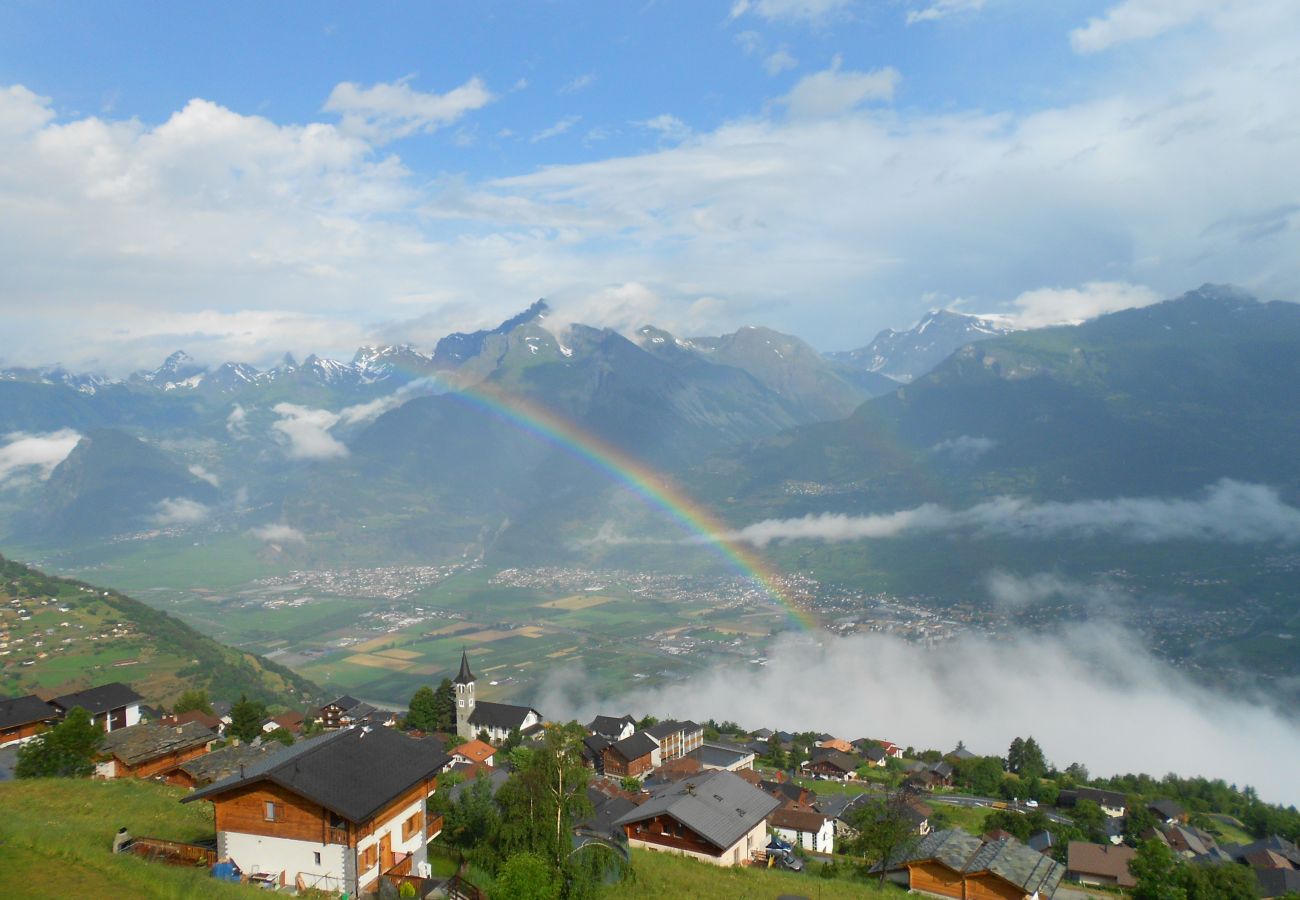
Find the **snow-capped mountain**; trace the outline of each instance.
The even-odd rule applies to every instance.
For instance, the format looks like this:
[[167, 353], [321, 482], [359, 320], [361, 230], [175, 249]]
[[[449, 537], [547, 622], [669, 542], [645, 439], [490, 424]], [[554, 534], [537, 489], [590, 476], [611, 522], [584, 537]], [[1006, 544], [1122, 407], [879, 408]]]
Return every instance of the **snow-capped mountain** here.
[[913, 328], [902, 331], [887, 329], [879, 333], [869, 345], [855, 350], [828, 354], [831, 359], [860, 369], [885, 375], [897, 381], [906, 383], [929, 372], [962, 346], [1006, 334], [1014, 330], [1005, 316], [969, 315], [941, 309], [929, 311]]

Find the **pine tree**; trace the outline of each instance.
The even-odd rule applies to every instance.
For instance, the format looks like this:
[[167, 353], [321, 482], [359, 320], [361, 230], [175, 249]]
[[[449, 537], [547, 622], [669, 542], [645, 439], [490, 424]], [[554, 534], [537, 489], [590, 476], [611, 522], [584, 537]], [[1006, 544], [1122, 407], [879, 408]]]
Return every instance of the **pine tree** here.
[[450, 679], [444, 677], [435, 692], [434, 716], [435, 726], [432, 730], [451, 731], [456, 728], [456, 705], [454, 688]]
[[439, 727], [437, 698], [433, 689], [426, 685], [419, 688], [411, 697], [407, 714], [405, 718], [405, 724], [407, 728], [428, 732], [436, 731]]
[[240, 701], [233, 706], [231, 710], [232, 721], [227, 730], [230, 735], [246, 743], [251, 742], [262, 734], [262, 724], [267, 717], [266, 705], [258, 701], [250, 701], [245, 695], [241, 695]]

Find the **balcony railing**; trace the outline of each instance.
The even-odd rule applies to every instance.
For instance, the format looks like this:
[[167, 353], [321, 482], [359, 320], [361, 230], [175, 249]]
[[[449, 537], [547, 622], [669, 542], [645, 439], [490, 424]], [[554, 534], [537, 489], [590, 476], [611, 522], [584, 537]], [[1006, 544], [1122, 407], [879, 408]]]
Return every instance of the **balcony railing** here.
[[327, 826], [326, 835], [326, 843], [348, 845], [348, 833], [346, 827], [339, 827]]

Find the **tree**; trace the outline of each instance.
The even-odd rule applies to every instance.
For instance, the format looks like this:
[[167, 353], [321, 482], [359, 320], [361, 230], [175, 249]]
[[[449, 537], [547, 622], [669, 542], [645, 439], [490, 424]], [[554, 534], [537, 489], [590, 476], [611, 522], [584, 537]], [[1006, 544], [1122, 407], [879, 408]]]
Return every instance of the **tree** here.
[[234, 705], [231, 710], [232, 721], [226, 730], [229, 734], [246, 743], [251, 742], [262, 734], [262, 723], [266, 720], [267, 712], [265, 704], [258, 701], [251, 701], [245, 695], [241, 695], [239, 702]]
[[658, 724], [658, 718], [647, 713], [637, 724], [638, 730], [643, 730]]
[[436, 694], [431, 687], [423, 685], [411, 697], [408, 706], [408, 711], [405, 717], [405, 724], [408, 729], [413, 729], [425, 732], [437, 731], [439, 726]]
[[1137, 795], [1129, 795], [1127, 799], [1127, 812], [1124, 828], [1124, 839], [1135, 847], [1140, 843], [1142, 833], [1157, 826], [1157, 818]]
[[639, 793], [642, 789], [642, 784], [640, 780], [632, 776], [624, 776], [620, 782], [620, 786], [623, 790], [634, 793]]
[[851, 814], [850, 824], [857, 830], [857, 835], [850, 843], [851, 852], [862, 857], [863, 871], [869, 871], [875, 866], [880, 865], [879, 875], [882, 886], [886, 877], [886, 863], [907, 855], [918, 840], [908, 797], [903, 791], [895, 791], [878, 800], [863, 804]]
[[493, 796], [492, 783], [485, 770], [480, 770], [472, 783], [458, 792], [457, 800], [451, 801], [449, 791], [455, 781], [448, 782], [445, 776], [440, 776], [440, 790], [435, 794], [432, 802], [436, 811], [444, 815], [443, 832], [448, 843], [469, 855], [477, 864], [490, 868], [496, 860], [495, 846], [500, 826], [500, 814]]
[[1139, 846], [1137, 853], [1128, 865], [1137, 883], [1133, 892], [1134, 900], [1187, 900], [1187, 892], [1180, 883], [1178, 862], [1171, 849], [1162, 842], [1154, 839], [1145, 841]]
[[1214, 865], [1195, 865], [1179, 864], [1179, 875], [1189, 900], [1253, 900], [1257, 895], [1257, 880], [1250, 867], [1229, 863]]
[[18, 750], [15, 774], [18, 778], [51, 777], [84, 777], [94, 773], [94, 761], [105, 735], [85, 709], [76, 706], [55, 726]]
[[434, 693], [435, 702], [434, 707], [434, 730], [451, 731], [456, 728], [456, 708], [454, 687], [450, 679], [444, 677]]
[[555, 871], [540, 854], [525, 851], [512, 855], [501, 868], [497, 875], [494, 896], [507, 900], [554, 900], [561, 895]]
[[1077, 801], [1075, 806], [1070, 814], [1076, 826], [1087, 836], [1087, 840], [1097, 843], [1103, 843], [1107, 840], [1105, 830], [1105, 815], [1098, 804], [1090, 800], [1082, 799]]
[[954, 774], [957, 783], [967, 788], [975, 794], [982, 796], [991, 796], [998, 792], [1004, 774], [1001, 759], [994, 757], [974, 757], [960, 760], [954, 764]]
[[293, 734], [286, 728], [282, 726], [278, 726], [264, 736], [266, 740], [270, 740], [277, 741], [287, 746], [292, 745], [295, 741]]
[[1024, 743], [1022, 765], [1019, 774], [1028, 777], [1039, 778], [1047, 772], [1047, 766], [1044, 754], [1041, 748], [1031, 735]]
[[1007, 759], [1007, 770], [1013, 773], [1019, 774], [1024, 762], [1024, 749], [1025, 743], [1021, 737], [1017, 736], [1012, 742], [1009, 748]]
[[178, 714], [193, 711], [201, 712], [207, 715], [215, 715], [206, 690], [196, 689], [184, 691], [173, 707], [173, 713]]

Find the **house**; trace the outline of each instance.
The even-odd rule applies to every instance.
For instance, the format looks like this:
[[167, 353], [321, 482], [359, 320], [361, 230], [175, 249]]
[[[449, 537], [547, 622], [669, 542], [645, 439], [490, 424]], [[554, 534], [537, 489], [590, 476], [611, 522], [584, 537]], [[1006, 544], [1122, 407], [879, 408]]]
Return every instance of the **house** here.
[[0, 698], [0, 747], [25, 743], [35, 737], [58, 719], [60, 712], [34, 694], [12, 698]]
[[1124, 794], [1113, 791], [1090, 788], [1080, 788], [1073, 790], [1062, 790], [1058, 799], [1058, 806], [1065, 808], [1073, 807], [1079, 800], [1086, 800], [1096, 803], [1105, 815], [1111, 818], [1122, 818], [1126, 815], [1127, 807], [1127, 799]]
[[1149, 803], [1146, 808], [1158, 819], [1165, 823], [1171, 825], [1177, 822], [1186, 822], [1188, 818], [1187, 812], [1183, 806], [1175, 801], [1167, 799], [1159, 799]]
[[192, 722], [197, 722], [215, 733], [219, 734], [223, 732], [226, 724], [218, 716], [208, 714], [198, 710], [191, 710], [181, 713], [164, 716], [159, 722], [164, 725], [173, 726], [183, 725]]
[[1247, 860], [1252, 855], [1264, 851], [1273, 853], [1287, 860], [1298, 869], [1300, 869], [1300, 846], [1295, 842], [1287, 840], [1277, 835], [1272, 835], [1253, 842], [1247, 845], [1225, 845], [1224, 849], [1232, 859], [1248, 864]]
[[489, 743], [501, 744], [509, 740], [513, 731], [525, 736], [540, 732], [543, 726], [543, 718], [538, 711], [530, 707], [476, 700], [475, 692], [476, 680], [469, 666], [467, 655], [463, 650], [459, 673], [453, 681], [456, 699], [457, 734], [466, 740], [484, 735]]
[[722, 769], [730, 771], [752, 770], [755, 759], [753, 751], [719, 743], [707, 742], [681, 757], [697, 760], [703, 770]]
[[867, 764], [873, 767], [883, 767], [887, 765], [888, 756], [885, 750], [879, 746], [873, 744], [865, 747], [860, 751], [860, 756], [865, 760]]
[[[815, 806], [819, 811], [833, 818], [836, 836], [841, 840], [850, 840], [858, 836], [859, 830], [854, 823], [862, 815], [861, 810], [882, 802], [885, 798], [878, 794], [864, 794], [851, 795], [830, 795], [816, 801]], [[899, 813], [911, 824], [911, 832], [919, 837], [925, 837], [931, 830], [929, 819], [934, 813], [929, 806], [914, 798], [908, 800]]]
[[1051, 831], [1047, 830], [1042, 830], [1030, 836], [1026, 842], [1027, 846], [1036, 851], [1045, 854], [1049, 854], [1054, 850], [1057, 845], [1057, 840]]
[[348, 695], [344, 695], [320, 708], [320, 722], [327, 729], [337, 729], [359, 724], [369, 716], [378, 711], [375, 707]]
[[270, 753], [284, 748], [277, 742], [259, 742], [250, 744], [239, 743], [214, 750], [182, 763], [168, 778], [169, 782], [190, 788], [203, 787], [236, 774], [241, 766], [246, 767]]
[[835, 749], [847, 754], [853, 753], [855, 749], [851, 743], [842, 739], [831, 736], [825, 736], [819, 738], [815, 743], [815, 747], [822, 748]]
[[602, 752], [603, 771], [605, 775], [618, 778], [628, 777], [643, 778], [654, 768], [660, 764], [660, 748], [657, 742], [645, 732], [637, 732], [627, 738], [607, 745]]
[[263, 733], [269, 733], [279, 728], [284, 728], [291, 734], [295, 736], [301, 735], [305, 719], [304, 714], [296, 711], [289, 711], [267, 719], [262, 726]]
[[810, 807], [795, 805], [781, 805], [769, 815], [768, 824], [778, 837], [795, 846], [800, 846], [809, 851], [827, 854], [833, 853], [835, 831], [834, 820]]
[[952, 785], [954, 771], [952, 765], [943, 759], [931, 765], [918, 761], [907, 768], [906, 784], [911, 787], [925, 790]]
[[665, 720], [649, 727], [644, 731], [658, 743], [661, 760], [668, 761], [685, 755], [703, 745], [703, 727], [691, 721], [681, 722], [673, 720]]
[[817, 748], [813, 750], [811, 759], [803, 763], [802, 768], [809, 774], [837, 780], [848, 780], [856, 777], [856, 770], [862, 764], [859, 760], [843, 752], [832, 749]]
[[767, 742], [774, 733], [772, 730], [765, 728], [761, 728], [751, 733], [751, 737], [759, 741]]
[[[988, 842], [955, 829], [932, 832], [902, 857], [887, 862], [883, 867], [888, 879], [913, 891], [947, 898], [1003, 898], [1007, 900], [1051, 900], [1064, 875], [1064, 866], [1012, 839], [1004, 839]], [[878, 872], [883, 868], [879, 865], [872, 870]]]
[[593, 735], [597, 735], [605, 738], [611, 742], [618, 741], [630, 736], [636, 731], [637, 723], [629, 714], [620, 718], [598, 715], [587, 726], [587, 730]]
[[605, 839], [622, 840], [624, 830], [614, 824], [619, 818], [635, 809], [637, 804], [626, 796], [607, 793], [592, 785], [587, 788], [587, 796], [592, 806], [593, 813], [576, 824], [576, 828], [593, 833]]
[[[793, 804], [807, 806], [812, 806], [818, 802], [816, 794], [797, 783], [792, 781], [773, 781], [763, 780], [759, 782], [760, 789], [775, 797], [784, 804]], [[845, 798], [849, 795], [839, 794], [834, 796]]]
[[582, 755], [584, 765], [592, 769], [598, 774], [603, 774], [603, 750], [613, 742], [600, 735], [589, 735], [584, 737]]
[[705, 769], [697, 758], [693, 756], [687, 756], [666, 762], [659, 766], [645, 779], [644, 784], [647, 790], [662, 784], [699, 776]]
[[1208, 833], [1190, 825], [1175, 824], [1162, 829], [1164, 840], [1174, 852], [1187, 858], [1193, 858], [1205, 855], [1217, 847], [1213, 837]]
[[1070, 841], [1067, 848], [1067, 868], [1066, 877], [1081, 884], [1132, 887], [1136, 886], [1136, 879], [1129, 870], [1129, 864], [1136, 856], [1136, 850], [1126, 846], [1112, 846], [1079, 841]]
[[81, 707], [91, 714], [93, 720], [107, 732], [136, 725], [140, 723], [140, 705], [143, 698], [128, 686], [118, 681], [87, 690], [57, 697], [50, 701], [50, 705], [56, 708], [62, 717], [73, 708]]
[[733, 866], [748, 862], [767, 843], [766, 820], [780, 802], [731, 772], [719, 770], [656, 788], [645, 802], [616, 819], [614, 825], [622, 828], [630, 846], [654, 851], [675, 853], [720, 866]]
[[177, 777], [177, 772], [182, 764], [208, 753], [218, 735], [198, 722], [189, 722], [182, 725], [170, 726], [157, 723], [143, 723], [114, 730], [105, 737], [95, 769], [95, 777], [105, 779], [130, 777], [139, 778], [156, 778], [183, 783], [187, 780], [184, 776]]
[[231, 858], [245, 873], [270, 873], [284, 886], [347, 892], [350, 896], [376, 891], [381, 874], [394, 870], [411, 872], [427, 861], [426, 801], [435, 791], [437, 774], [448, 761], [447, 755], [431, 752], [428, 744], [391, 728], [343, 728], [297, 742], [242, 767], [239, 772], [184, 797], [181, 802], [208, 801], [214, 805], [218, 856]]
[[953, 761], [962, 761], [976, 758], [978, 755], [968, 750], [963, 743], [959, 741], [957, 747], [952, 751], [945, 755], [945, 759]]
[[482, 765], [491, 766], [497, 749], [480, 740], [476, 739], [456, 746], [450, 752], [453, 763], [465, 763], [473, 766]]
[[1300, 871], [1283, 869], [1256, 869], [1255, 873], [1259, 894], [1265, 900], [1288, 897], [1300, 892]]

